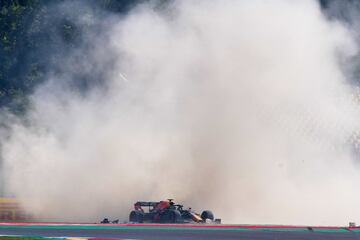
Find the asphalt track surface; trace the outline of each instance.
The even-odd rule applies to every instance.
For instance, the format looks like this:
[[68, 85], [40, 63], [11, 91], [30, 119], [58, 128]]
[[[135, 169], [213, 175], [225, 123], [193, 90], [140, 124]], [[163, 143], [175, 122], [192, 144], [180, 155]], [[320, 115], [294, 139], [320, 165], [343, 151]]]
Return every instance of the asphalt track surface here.
[[25, 236], [48, 237], [72, 237], [95, 238], [143, 239], [144, 240], [197, 240], [202, 239], [241, 240], [323, 240], [337, 240], [360, 239], [360, 228], [332, 227], [315, 227], [293, 226], [265, 226], [243, 225], [211, 225], [189, 224], [191, 225], [177, 224], [173, 225], [169, 224], [65, 224], [43, 223], [0, 223], [0, 235], [5, 236]]

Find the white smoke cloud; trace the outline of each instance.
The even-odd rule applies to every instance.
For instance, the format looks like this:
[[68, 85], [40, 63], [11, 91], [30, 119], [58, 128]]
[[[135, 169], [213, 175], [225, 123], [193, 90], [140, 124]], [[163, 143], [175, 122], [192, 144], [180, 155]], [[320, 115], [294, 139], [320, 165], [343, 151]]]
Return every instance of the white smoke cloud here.
[[88, 35], [93, 48], [79, 49], [73, 56], [85, 53], [90, 59], [83, 62], [72, 62], [75, 58], [64, 59], [64, 76], [75, 79], [78, 72], [105, 69], [104, 63], [112, 63], [104, 72], [102, 81], [106, 87], [96, 88], [84, 95], [64, 84], [54, 75], [31, 97], [31, 108], [24, 119], [11, 119], [8, 137], [0, 139], [7, 191], [21, 199], [25, 208], [39, 218], [78, 221], [95, 221], [107, 216], [126, 220], [133, 202], [139, 200], [157, 200], [172, 197], [199, 210], [210, 208], [227, 223], [342, 224], [359, 219], [360, 211], [356, 207], [360, 199], [357, 189], [360, 178], [360, 172], [350, 144], [351, 137], [359, 128], [356, 104], [350, 99], [353, 92], [341, 70], [340, 61], [357, 54], [357, 47], [349, 31], [339, 23], [325, 19], [316, 1], [257, 0], [249, 1], [193, 1], [173, 1], [165, 8], [156, 8], [151, 4], [140, 5], [122, 18], [112, 16], [106, 20], [106, 36]]

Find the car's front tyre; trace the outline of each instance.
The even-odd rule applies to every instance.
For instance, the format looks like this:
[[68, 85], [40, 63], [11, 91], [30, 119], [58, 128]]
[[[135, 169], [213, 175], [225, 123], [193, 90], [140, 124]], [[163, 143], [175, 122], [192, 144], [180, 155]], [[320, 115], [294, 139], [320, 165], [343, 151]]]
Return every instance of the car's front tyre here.
[[208, 210], [206, 210], [202, 212], [201, 217], [205, 222], [207, 218], [208, 219], [209, 219], [213, 221], [214, 220], [214, 216], [212, 212]]

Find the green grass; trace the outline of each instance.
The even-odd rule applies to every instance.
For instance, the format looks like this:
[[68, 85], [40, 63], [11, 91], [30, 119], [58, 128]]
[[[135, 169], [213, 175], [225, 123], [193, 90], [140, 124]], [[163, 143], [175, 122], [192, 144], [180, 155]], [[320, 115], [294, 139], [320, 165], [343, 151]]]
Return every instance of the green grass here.
[[[0, 240], [44, 240], [44, 238], [38, 237], [14, 237], [8, 236], [10, 237], [4, 236], [2, 236], [1, 235]], [[46, 238], [46, 240], [61, 240], [64, 238]]]

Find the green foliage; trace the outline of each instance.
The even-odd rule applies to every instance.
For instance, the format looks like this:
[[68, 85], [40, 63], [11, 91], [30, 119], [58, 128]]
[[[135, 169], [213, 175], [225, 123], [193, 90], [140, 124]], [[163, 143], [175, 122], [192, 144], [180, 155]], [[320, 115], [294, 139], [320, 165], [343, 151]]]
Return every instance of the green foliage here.
[[[32, 93], [37, 86], [45, 81], [48, 71], [55, 72], [62, 72], [60, 59], [69, 54], [84, 43], [82, 37], [83, 32], [88, 30], [92, 27], [83, 23], [79, 26], [76, 21], [76, 17], [81, 16], [86, 16], [90, 18], [90, 22], [97, 15], [102, 16], [111, 12], [115, 14], [127, 11], [140, 0], [88, 0], [84, 1], [60, 0], [45, 1], [41, 0], [0, 0], [0, 108], [5, 107], [15, 112], [21, 113], [26, 108], [28, 103], [27, 96]], [[56, 8], [60, 7], [64, 7], [64, 3], [68, 3], [67, 6], [77, 6], [63, 11]]]
[[0, 240], [42, 240], [46, 239], [47, 240], [59, 240], [64, 238], [49, 238], [33, 237], [20, 237], [4, 236], [0, 236]]
[[[1, 1], [0, 18], [0, 97], [0, 105], [10, 107], [16, 112], [19, 107], [25, 105], [25, 92], [27, 92], [27, 86], [23, 84], [23, 76], [29, 75], [34, 76], [41, 76], [35, 74], [32, 72], [26, 73], [31, 69], [25, 69], [28, 67], [24, 63], [25, 71], [20, 70], [25, 60], [21, 58], [27, 50], [25, 46], [28, 39], [26, 38], [27, 34], [27, 28], [29, 24], [27, 21], [36, 10], [39, 4], [39, 1], [13, 1]], [[37, 80], [32, 77], [33, 82]]]

